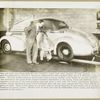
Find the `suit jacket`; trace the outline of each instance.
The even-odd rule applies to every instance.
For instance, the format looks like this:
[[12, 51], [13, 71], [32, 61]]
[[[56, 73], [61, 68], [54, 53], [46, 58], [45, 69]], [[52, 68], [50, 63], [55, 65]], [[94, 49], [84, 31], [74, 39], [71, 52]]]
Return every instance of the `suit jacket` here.
[[35, 25], [31, 25], [27, 27], [24, 29], [26, 36], [27, 39], [36, 39], [37, 34], [36, 29], [36, 25], [34, 24]]

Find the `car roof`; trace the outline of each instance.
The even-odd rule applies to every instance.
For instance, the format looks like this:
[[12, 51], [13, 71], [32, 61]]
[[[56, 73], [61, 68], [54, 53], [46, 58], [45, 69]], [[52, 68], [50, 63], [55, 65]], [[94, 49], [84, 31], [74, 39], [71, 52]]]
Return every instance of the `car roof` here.
[[[48, 20], [55, 21], [59, 21], [64, 22], [62, 20], [51, 18], [40, 18], [40, 20]], [[39, 19], [38, 18], [38, 20], [39, 20]]]
[[36, 18], [32, 19], [34, 18], [30, 18], [25, 20], [19, 22], [19, 23], [13, 25], [13, 26], [11, 30], [12, 31], [24, 31], [24, 28], [30, 25], [31, 20], [32, 21], [45, 20], [49, 20], [53, 22], [53, 21], [64, 22], [64, 21], [54, 18]]

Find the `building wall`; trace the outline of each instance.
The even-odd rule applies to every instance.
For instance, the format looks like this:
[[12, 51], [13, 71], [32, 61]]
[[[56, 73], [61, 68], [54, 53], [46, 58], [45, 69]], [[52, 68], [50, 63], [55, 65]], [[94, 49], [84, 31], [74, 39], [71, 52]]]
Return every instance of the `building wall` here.
[[4, 9], [2, 8], [0, 8], [0, 36], [1, 38], [4, 34], [5, 36], [6, 29], [3, 22], [4, 13]]
[[[71, 27], [72, 27], [82, 30], [86, 32], [93, 33], [96, 31], [97, 26], [96, 22], [97, 23], [96, 15], [97, 9], [69, 9], [65, 8], [67, 9], [62, 9], [58, 8], [57, 10], [57, 8], [55, 9], [51, 8], [53, 9], [38, 9], [40, 8], [34, 9], [23, 9], [19, 8], [21, 9], [15, 9], [13, 10], [15, 15], [15, 16], [14, 20], [15, 19], [14, 21], [13, 19], [14, 23], [19, 22], [22, 20], [26, 19], [27, 18], [33, 17], [33, 19], [44, 17], [51, 17], [63, 20], [64, 21]], [[11, 14], [8, 14], [9, 16], [9, 18], [5, 17], [5, 20], [10, 18], [11, 16]], [[7, 23], [10, 21], [5, 22]], [[6, 8], [5, 10], [7, 10]], [[10, 8], [9, 10], [11, 10]], [[7, 13], [7, 11], [5, 12]], [[7, 15], [6, 13], [5, 15]], [[6, 27], [6, 24], [5, 25]]]

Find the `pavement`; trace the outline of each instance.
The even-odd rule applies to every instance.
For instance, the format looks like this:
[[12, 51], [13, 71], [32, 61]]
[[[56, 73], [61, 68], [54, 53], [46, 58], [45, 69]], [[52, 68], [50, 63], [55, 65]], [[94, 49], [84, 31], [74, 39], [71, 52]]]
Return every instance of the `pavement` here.
[[26, 60], [26, 56], [25, 53], [16, 53], [6, 54], [0, 53], [0, 72], [94, 72], [96, 71], [96, 67], [98, 66], [87, 64], [74, 62], [68, 63], [59, 61], [57, 58], [58, 57], [53, 57], [53, 59], [51, 61], [42, 63], [43, 64], [35, 65], [35, 64], [33, 65], [27, 64]]

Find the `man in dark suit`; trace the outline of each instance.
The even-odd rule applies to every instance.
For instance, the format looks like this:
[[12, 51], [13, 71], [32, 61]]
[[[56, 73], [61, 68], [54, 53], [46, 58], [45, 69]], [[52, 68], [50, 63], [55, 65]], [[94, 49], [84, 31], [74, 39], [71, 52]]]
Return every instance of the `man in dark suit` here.
[[27, 59], [27, 63], [30, 64], [35, 63], [33, 64], [38, 64], [37, 60], [38, 52], [37, 42], [36, 37], [37, 37], [36, 26], [35, 22], [32, 21], [28, 27], [26, 27], [24, 31], [25, 31], [26, 37], [26, 53]]

